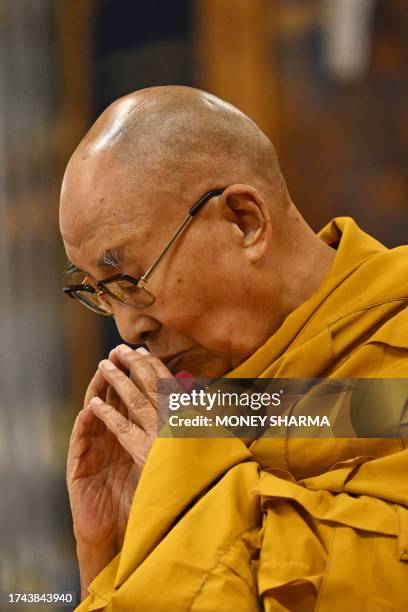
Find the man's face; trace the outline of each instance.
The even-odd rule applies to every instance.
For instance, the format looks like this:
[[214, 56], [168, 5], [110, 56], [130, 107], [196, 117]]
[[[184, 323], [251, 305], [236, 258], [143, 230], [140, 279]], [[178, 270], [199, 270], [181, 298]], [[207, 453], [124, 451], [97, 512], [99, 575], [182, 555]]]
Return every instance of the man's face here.
[[[199, 212], [184, 234], [164, 258], [146, 286], [155, 297], [154, 304], [142, 310], [112, 302], [116, 325], [123, 340], [131, 344], [144, 343], [152, 353], [162, 359], [173, 372], [185, 370], [198, 377], [217, 377], [229, 371], [252, 353], [263, 340], [251, 326], [247, 306], [250, 299], [250, 283], [246, 286], [243, 271], [246, 265], [244, 250], [239, 248], [235, 228], [221, 213], [213, 199]], [[185, 206], [175, 201], [175, 190], [158, 190], [155, 194], [134, 190], [131, 195], [114, 180], [108, 168], [104, 171], [102, 159], [96, 173], [83, 173], [81, 180], [72, 180], [73, 173], [65, 179], [61, 203], [61, 229], [67, 254], [72, 263], [92, 280], [97, 281], [121, 271], [138, 279], [159, 255], [186, 214], [193, 201], [186, 202]], [[119, 256], [118, 266], [100, 265], [103, 255], [112, 251]], [[203, 194], [198, 192], [192, 196], [197, 199]]]

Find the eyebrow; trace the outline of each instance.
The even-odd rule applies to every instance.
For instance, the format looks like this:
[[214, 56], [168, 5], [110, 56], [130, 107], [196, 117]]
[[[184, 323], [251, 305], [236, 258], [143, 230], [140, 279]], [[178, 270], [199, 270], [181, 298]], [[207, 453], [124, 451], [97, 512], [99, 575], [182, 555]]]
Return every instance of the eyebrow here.
[[114, 249], [109, 249], [104, 251], [101, 257], [95, 264], [99, 267], [114, 267], [118, 268], [122, 266], [121, 265], [119, 254], [117, 248], [112, 248]]
[[[121, 268], [121, 263], [117, 247], [105, 250], [100, 258], [96, 261], [96, 266], [101, 268], [108, 267]], [[94, 278], [89, 273], [81, 269], [68, 259], [67, 262], [67, 267], [64, 273], [68, 274], [82, 273], [92, 278]]]

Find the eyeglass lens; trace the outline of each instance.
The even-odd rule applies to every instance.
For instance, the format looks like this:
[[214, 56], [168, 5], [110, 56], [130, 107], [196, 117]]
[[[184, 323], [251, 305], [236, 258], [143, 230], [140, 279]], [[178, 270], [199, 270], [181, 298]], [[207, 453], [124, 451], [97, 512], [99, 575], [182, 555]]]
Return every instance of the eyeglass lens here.
[[[125, 279], [112, 281], [103, 286], [103, 293], [99, 292], [95, 286], [96, 294], [85, 290], [83, 291], [79, 290], [75, 292], [77, 299], [87, 306], [98, 312], [111, 315], [112, 309], [110, 299], [111, 298], [121, 303], [137, 308], [144, 308], [150, 306], [154, 301], [154, 297], [145, 289], [136, 285]], [[89, 279], [85, 279], [85, 283], [89, 284]]]

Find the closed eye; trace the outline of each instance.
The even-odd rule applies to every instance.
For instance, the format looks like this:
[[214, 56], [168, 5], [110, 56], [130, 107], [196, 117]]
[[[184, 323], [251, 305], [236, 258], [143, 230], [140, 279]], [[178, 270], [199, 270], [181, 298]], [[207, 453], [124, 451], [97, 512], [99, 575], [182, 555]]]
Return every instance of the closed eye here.
[[73, 262], [68, 261], [67, 267], [64, 272], [66, 273], [64, 274], [70, 275], [80, 273], [85, 274], [85, 272], [84, 272], [72, 263]]

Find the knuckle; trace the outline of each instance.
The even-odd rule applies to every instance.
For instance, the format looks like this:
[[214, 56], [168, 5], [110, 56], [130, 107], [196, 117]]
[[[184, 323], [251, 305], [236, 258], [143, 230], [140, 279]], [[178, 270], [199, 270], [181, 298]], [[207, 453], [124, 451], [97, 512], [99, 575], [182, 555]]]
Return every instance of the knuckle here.
[[130, 412], [135, 413], [140, 409], [141, 401], [133, 397], [131, 399], [130, 397], [127, 403], [127, 406]]
[[155, 365], [153, 364], [161, 363], [159, 359], [156, 357], [150, 354], [143, 357], [144, 361], [150, 365], [151, 366]]
[[148, 357], [139, 356], [138, 358], [132, 361], [130, 368], [132, 372], [140, 374], [147, 378], [154, 378], [154, 371], [152, 368], [152, 359]]
[[142, 356], [135, 351], [134, 351], [130, 354], [129, 352], [128, 361], [130, 365], [139, 364], [142, 362]]
[[131, 430], [131, 423], [126, 419], [123, 420], [121, 419], [118, 424], [117, 430], [118, 429], [119, 434], [124, 436], [129, 434]]
[[[121, 372], [117, 367], [115, 367], [113, 368], [108, 370], [108, 371], [110, 378], [112, 378], [116, 379], [120, 378], [122, 373]], [[105, 370], [106, 372], [106, 369]]]
[[151, 388], [151, 387], [155, 387], [157, 380], [156, 376], [154, 374], [151, 370], [149, 370], [144, 373], [143, 380], [143, 382], [145, 386]]

